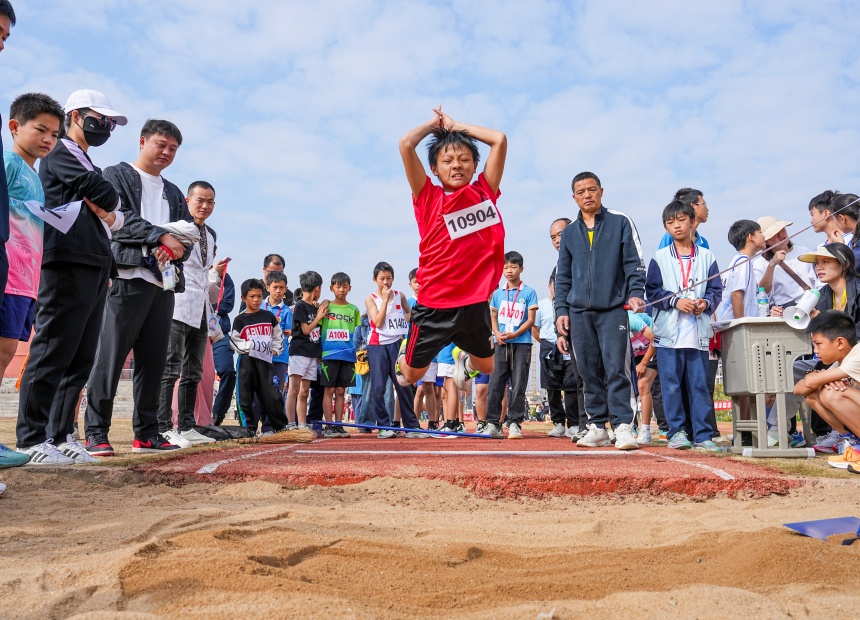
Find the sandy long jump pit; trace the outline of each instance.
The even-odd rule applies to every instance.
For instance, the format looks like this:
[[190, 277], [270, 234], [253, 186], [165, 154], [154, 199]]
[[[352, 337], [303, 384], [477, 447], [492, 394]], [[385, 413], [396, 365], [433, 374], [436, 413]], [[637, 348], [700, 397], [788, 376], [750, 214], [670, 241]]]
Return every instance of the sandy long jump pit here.
[[521, 442], [470, 439], [380, 440], [365, 436], [286, 445], [224, 446], [190, 450], [168, 458], [126, 459], [123, 455], [107, 465], [0, 471], [10, 490], [0, 498], [0, 618], [435, 618], [722, 617], [788, 618], [854, 614], [859, 602], [860, 546], [801, 537], [781, 527], [785, 522], [858, 515], [858, 477], [821, 478], [812, 469], [790, 474], [748, 460], [653, 448], [626, 454], [613, 449], [579, 450], [569, 441], [549, 439], [529, 429]]

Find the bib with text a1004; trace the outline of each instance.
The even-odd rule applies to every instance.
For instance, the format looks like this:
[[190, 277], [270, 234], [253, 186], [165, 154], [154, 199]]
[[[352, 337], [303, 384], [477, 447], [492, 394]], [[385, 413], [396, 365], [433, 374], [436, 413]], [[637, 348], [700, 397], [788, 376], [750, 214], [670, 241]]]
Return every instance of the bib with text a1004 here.
[[513, 303], [504, 299], [500, 304], [498, 312], [498, 321], [503, 324], [515, 327], [523, 323], [526, 309], [524, 300]]
[[249, 352], [249, 356], [266, 362], [271, 363], [273, 358], [272, 341], [271, 334], [248, 334], [247, 338], [251, 346]]
[[443, 216], [451, 240], [460, 238], [497, 224], [501, 222], [496, 209], [490, 198], [478, 204]]
[[328, 329], [326, 333], [326, 340], [332, 342], [348, 342], [351, 340], [350, 335], [348, 330], [342, 329]]

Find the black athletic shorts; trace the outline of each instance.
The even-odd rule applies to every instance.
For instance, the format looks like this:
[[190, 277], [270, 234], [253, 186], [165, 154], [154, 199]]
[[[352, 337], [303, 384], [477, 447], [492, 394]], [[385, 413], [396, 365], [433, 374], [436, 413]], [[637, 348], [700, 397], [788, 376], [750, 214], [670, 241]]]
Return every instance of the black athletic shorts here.
[[320, 362], [319, 384], [324, 387], [351, 387], [355, 385], [355, 363], [339, 360], [328, 360], [322, 359]]
[[406, 363], [413, 368], [422, 368], [428, 366], [442, 349], [452, 342], [462, 350], [478, 358], [490, 358], [494, 353], [489, 303], [482, 302], [463, 307], [448, 309], [435, 309], [426, 307], [416, 303], [412, 308], [407, 347], [405, 353]]

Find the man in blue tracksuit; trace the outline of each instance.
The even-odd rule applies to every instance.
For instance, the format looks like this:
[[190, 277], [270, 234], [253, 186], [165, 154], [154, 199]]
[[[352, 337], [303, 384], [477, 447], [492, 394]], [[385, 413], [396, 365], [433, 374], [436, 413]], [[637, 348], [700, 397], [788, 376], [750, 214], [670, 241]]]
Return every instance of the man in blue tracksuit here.
[[[634, 379], [631, 375], [631, 352], [625, 303], [635, 311], [644, 311], [645, 270], [639, 238], [632, 220], [626, 214], [606, 209], [602, 204], [603, 189], [597, 176], [590, 172], [582, 172], [574, 177], [572, 184], [573, 196], [580, 210], [577, 219], [562, 232], [557, 269], [555, 307], [557, 332], [562, 336], [570, 335], [576, 362], [583, 379], [585, 408], [589, 419], [588, 434], [577, 442], [577, 446], [596, 447], [611, 445], [605, 426], [611, 413], [617, 449], [630, 450], [638, 448], [632, 426], [635, 407]], [[561, 338], [560, 348], [567, 347], [566, 338]], [[605, 377], [598, 372], [602, 360]]]

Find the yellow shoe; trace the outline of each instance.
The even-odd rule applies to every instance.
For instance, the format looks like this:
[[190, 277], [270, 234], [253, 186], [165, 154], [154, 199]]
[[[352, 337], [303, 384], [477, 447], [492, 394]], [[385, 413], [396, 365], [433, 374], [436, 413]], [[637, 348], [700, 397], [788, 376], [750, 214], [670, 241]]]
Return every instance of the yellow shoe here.
[[845, 469], [846, 470], [850, 464], [856, 468], [860, 467], [860, 452], [852, 446], [847, 446], [842, 454], [828, 457], [828, 463], [831, 467]]

